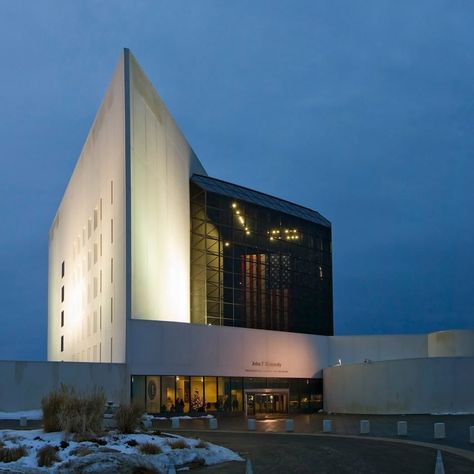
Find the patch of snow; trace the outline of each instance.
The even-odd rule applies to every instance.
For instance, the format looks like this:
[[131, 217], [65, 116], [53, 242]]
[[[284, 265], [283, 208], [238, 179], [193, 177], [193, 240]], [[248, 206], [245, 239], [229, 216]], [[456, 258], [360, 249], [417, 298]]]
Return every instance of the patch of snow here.
[[205, 414], [207, 415], [197, 416], [193, 416], [193, 417], [186, 415], [180, 415], [176, 416], [164, 417], [149, 415], [145, 415], [143, 416], [150, 417], [154, 420], [158, 420], [179, 419], [207, 419], [214, 418], [214, 416], [210, 414]]
[[[65, 438], [64, 432], [46, 433], [42, 430], [2, 430], [0, 434], [0, 441], [7, 447], [24, 446], [29, 454], [12, 463], [0, 463], [0, 471], [4, 468], [27, 472], [60, 472], [71, 469], [74, 471], [85, 465], [92, 466], [95, 472], [114, 466], [134, 465], [141, 464], [146, 465], [150, 464], [161, 471], [167, 472], [169, 465], [181, 466], [194, 461], [200, 461], [207, 465], [211, 465], [229, 461], [244, 461], [238, 454], [224, 447], [210, 443], [203, 443], [198, 439], [190, 438], [169, 434], [157, 434], [139, 433], [123, 435], [112, 431], [101, 437], [107, 444], [103, 447], [89, 441], [78, 442]], [[58, 456], [60, 460], [51, 468], [41, 468], [37, 466], [36, 454], [38, 450], [46, 444], [52, 445], [58, 448]], [[139, 448], [139, 444], [152, 443], [160, 447], [162, 454], [152, 455], [141, 455]], [[70, 454], [79, 446], [85, 446], [91, 449], [92, 453], [81, 457]], [[188, 446], [184, 448], [173, 449], [172, 444], [178, 440], [183, 442]], [[60, 445], [64, 439], [70, 444], [62, 450]], [[132, 440], [136, 442], [137, 446], [131, 446], [126, 443]]]
[[6, 412], [0, 411], [0, 420], [20, 420], [21, 417], [25, 417], [29, 420], [41, 420], [43, 415], [41, 409], [36, 410], [30, 410], [11, 412]]

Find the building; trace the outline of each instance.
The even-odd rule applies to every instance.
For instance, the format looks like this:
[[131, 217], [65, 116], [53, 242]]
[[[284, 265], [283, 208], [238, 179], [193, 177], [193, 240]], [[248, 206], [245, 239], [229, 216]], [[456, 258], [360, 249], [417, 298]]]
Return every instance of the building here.
[[[224, 406], [242, 410], [246, 388], [283, 389], [270, 395], [286, 411], [290, 403], [298, 405], [317, 402], [321, 408], [322, 386], [320, 376], [302, 374], [293, 381], [282, 383], [280, 375], [289, 373], [282, 365], [280, 354], [248, 354], [252, 361], [244, 373], [210, 363], [198, 370], [189, 363], [193, 359], [192, 346], [211, 337], [236, 339], [235, 327], [288, 332], [283, 337], [299, 337], [295, 334], [333, 335], [332, 304], [331, 228], [329, 221], [316, 212], [274, 197], [209, 177], [154, 89], [130, 52], [125, 49], [104, 99], [54, 220], [49, 239], [49, 286], [48, 359], [58, 361], [125, 363], [132, 369], [132, 393], [145, 392], [144, 386], [155, 386], [153, 400], [147, 400], [149, 409], [160, 410], [163, 404], [169, 409], [181, 398], [188, 412], [193, 393], [214, 408]], [[167, 331], [175, 347], [155, 354], [144, 350], [143, 337], [151, 339], [149, 348], [156, 351], [165, 346], [160, 340]], [[254, 381], [260, 372], [276, 380]], [[189, 345], [181, 344], [192, 335], [194, 341]], [[227, 353], [227, 358], [243, 357]]]
[[[465, 375], [474, 373], [474, 331], [450, 331], [425, 335], [333, 336], [331, 223], [317, 212], [280, 199], [210, 177], [131, 53], [124, 49], [53, 222], [49, 235], [48, 362], [42, 363], [0, 362], [0, 384], [9, 384], [8, 399], [0, 400], [0, 409], [37, 407], [42, 394], [62, 381], [84, 389], [100, 383], [111, 398], [143, 400], [149, 412], [206, 410], [255, 414], [326, 410], [359, 413], [412, 413], [474, 411], [474, 382], [465, 383]], [[434, 387], [447, 387], [434, 395]]]

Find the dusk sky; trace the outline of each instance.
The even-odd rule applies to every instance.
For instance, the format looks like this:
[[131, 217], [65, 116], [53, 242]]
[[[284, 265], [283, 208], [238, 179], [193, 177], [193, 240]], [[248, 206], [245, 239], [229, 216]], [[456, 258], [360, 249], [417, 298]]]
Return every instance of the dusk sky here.
[[257, 1], [40, 1], [0, 0], [0, 39], [2, 46], [0, 101], [0, 202], [2, 220], [0, 238], [0, 359], [46, 359], [47, 312], [47, 235], [53, 218], [123, 47], [129, 47], [151, 80], [210, 175], [272, 194], [317, 210], [333, 223], [334, 314], [336, 334], [409, 333], [474, 327], [474, 4], [471, 0]]

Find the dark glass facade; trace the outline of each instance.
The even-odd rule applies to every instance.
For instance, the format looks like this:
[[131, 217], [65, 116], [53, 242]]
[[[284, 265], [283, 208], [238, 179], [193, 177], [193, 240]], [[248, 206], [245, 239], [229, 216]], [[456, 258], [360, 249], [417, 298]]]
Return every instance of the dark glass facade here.
[[191, 319], [193, 323], [221, 325], [325, 335], [333, 335], [331, 224], [316, 212], [276, 198], [212, 178], [194, 175], [191, 180]]
[[134, 375], [131, 379], [132, 399], [144, 405], [147, 412], [151, 414], [199, 413], [218, 412], [228, 413], [235, 412], [243, 412], [247, 409], [248, 414], [275, 412], [285, 413], [292, 412], [314, 412], [323, 408], [323, 379], [273, 378], [222, 377], [208, 376], [182, 376]]

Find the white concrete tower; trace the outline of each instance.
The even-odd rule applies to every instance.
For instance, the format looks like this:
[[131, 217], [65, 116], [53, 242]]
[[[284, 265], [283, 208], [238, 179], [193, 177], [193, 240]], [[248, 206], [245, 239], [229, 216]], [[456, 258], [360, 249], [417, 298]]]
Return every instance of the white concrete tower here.
[[189, 209], [189, 177], [194, 173], [206, 174], [204, 169], [151, 84], [130, 52], [126, 48], [121, 56], [57, 212], [49, 233], [48, 320], [48, 360], [107, 362], [125, 362], [127, 322], [130, 318], [165, 321], [189, 322], [190, 254]]

